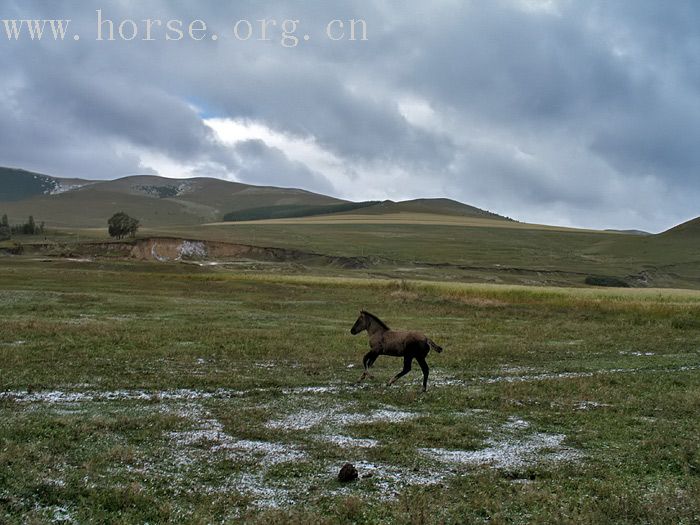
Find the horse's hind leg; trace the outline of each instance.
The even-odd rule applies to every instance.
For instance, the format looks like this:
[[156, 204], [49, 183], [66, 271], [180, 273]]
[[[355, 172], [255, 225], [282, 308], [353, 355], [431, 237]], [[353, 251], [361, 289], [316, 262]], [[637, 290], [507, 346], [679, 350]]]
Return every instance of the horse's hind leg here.
[[429, 373], [429, 367], [424, 357], [417, 357], [416, 359], [423, 372], [423, 391], [425, 392], [427, 389], [427, 384]]
[[411, 369], [411, 364], [413, 357], [411, 356], [405, 356], [404, 359], [404, 367], [402, 371], [397, 374], [390, 380], [388, 384], [391, 385], [397, 380], [401, 377], [408, 373]]
[[358, 381], [359, 382], [363, 381], [367, 376], [372, 376], [369, 372], [369, 368], [373, 365], [374, 361], [377, 359], [378, 355], [377, 353], [371, 350], [363, 357], [363, 364], [364, 370], [361, 376]]

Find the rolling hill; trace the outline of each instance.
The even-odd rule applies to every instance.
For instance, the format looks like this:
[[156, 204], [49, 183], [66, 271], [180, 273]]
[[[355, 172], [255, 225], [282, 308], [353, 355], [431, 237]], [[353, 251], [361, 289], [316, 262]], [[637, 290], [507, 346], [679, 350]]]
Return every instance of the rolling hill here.
[[700, 236], [700, 217], [697, 217], [671, 228], [660, 234], [660, 236], [669, 237], [677, 237]]
[[[330, 257], [358, 258], [383, 275], [432, 279], [441, 278], [495, 282], [583, 285], [587, 277], [643, 287], [651, 286], [700, 288], [700, 245], [692, 241], [700, 236], [700, 217], [657, 235], [642, 235], [638, 232], [595, 231], [522, 223], [449, 199], [418, 199], [400, 202], [351, 202], [298, 189], [256, 186], [210, 178], [172, 179], [148, 175], [131, 176], [109, 181], [58, 178], [6, 167], [0, 171], [0, 214], [7, 213], [12, 223], [24, 222], [29, 214], [52, 229], [57, 238], [63, 239], [79, 231], [81, 239], [97, 241], [106, 237], [106, 221], [116, 211], [124, 211], [142, 221], [142, 235], [181, 239], [191, 239], [284, 249]], [[221, 222], [224, 217], [237, 222]]]
[[82, 179], [62, 179], [42, 174], [31, 172], [21, 169], [0, 167], [0, 202], [8, 202], [17, 201], [33, 197], [48, 195], [54, 195], [75, 189], [95, 182]]
[[135, 175], [107, 181], [75, 179], [64, 179], [12, 168], [0, 168], [0, 213], [7, 213], [13, 223], [24, 221], [30, 214], [50, 227], [77, 228], [103, 227], [114, 212], [122, 211], [139, 219], [144, 227], [191, 226], [225, 220], [234, 221], [354, 214], [391, 217], [400, 214], [414, 214], [447, 217], [463, 217], [506, 221], [510, 219], [449, 199], [419, 199], [400, 202], [386, 201], [352, 202], [299, 189], [258, 186], [212, 178], [173, 179], [150, 175]]
[[378, 215], [404, 213], [412, 213], [480, 218], [494, 219], [511, 221], [512, 219], [447, 198], [423, 198], [396, 202], [389, 200], [378, 203], [372, 206], [364, 207], [347, 213], [359, 213], [365, 215]]
[[225, 214], [247, 209], [283, 206], [329, 206], [348, 202], [339, 199], [298, 189], [257, 186], [211, 178], [173, 179], [147, 175], [130, 176], [110, 181], [90, 181], [78, 179], [63, 179], [21, 170], [3, 169], [0, 174], [0, 213], [7, 213], [12, 222], [24, 221], [29, 214], [51, 227], [102, 227], [113, 213], [121, 211], [138, 218], [144, 226], [193, 225], [222, 219]]

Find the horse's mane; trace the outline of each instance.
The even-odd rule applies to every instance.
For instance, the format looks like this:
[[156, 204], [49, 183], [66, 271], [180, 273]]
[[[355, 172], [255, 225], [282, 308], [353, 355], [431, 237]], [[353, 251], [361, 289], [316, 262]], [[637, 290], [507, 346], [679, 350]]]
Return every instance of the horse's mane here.
[[387, 330], [391, 330], [390, 329], [383, 321], [373, 314], [364, 310], [362, 310], [362, 312], [370, 317], [374, 320], [383, 328]]

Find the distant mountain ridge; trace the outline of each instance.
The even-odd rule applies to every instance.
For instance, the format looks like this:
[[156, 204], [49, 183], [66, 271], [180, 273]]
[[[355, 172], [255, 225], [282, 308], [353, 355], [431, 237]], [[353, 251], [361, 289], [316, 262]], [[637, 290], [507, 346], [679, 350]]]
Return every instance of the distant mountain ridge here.
[[0, 168], [0, 213], [7, 213], [12, 221], [24, 220], [29, 214], [53, 227], [103, 227], [114, 212], [122, 211], [139, 219], [144, 226], [193, 225], [219, 221], [226, 217], [230, 220], [251, 220], [342, 213], [374, 214], [423, 213], [490, 218], [500, 220], [511, 220], [493, 213], [449, 199], [417, 199], [403, 202], [383, 201], [352, 202], [300, 189], [259, 186], [213, 178], [200, 177], [184, 179], [173, 179], [152, 175], [133, 175], [111, 180], [68, 179], [12, 168]]
[[[201, 177], [174, 179], [153, 175], [131, 175], [112, 180], [97, 180], [78, 178], [62, 178], [12, 167], [0, 167], [0, 215], [6, 213], [13, 224], [25, 221], [30, 214], [50, 227], [104, 227], [108, 218], [114, 213], [122, 211], [139, 219], [145, 227], [188, 226], [224, 221], [249, 221], [254, 220], [307, 217], [323, 215], [365, 216], [378, 215], [398, 216], [411, 214], [455, 216], [505, 221], [514, 221], [509, 218], [447, 198], [422, 198], [396, 202], [391, 200], [353, 202], [300, 189], [253, 185], [214, 178]], [[639, 230], [606, 230], [632, 237], [654, 237], [663, 238], [700, 236], [700, 216], [655, 235]]]
[[498, 215], [449, 199], [418, 199], [400, 202], [386, 201], [353, 202], [296, 188], [279, 188], [271, 186], [260, 186], [204, 177], [184, 179], [172, 179], [155, 175], [132, 175], [112, 180], [67, 179], [15, 168], [0, 168], [0, 213], [7, 213], [15, 223], [31, 215], [53, 227], [102, 227], [113, 213], [121, 211], [138, 218], [144, 226], [194, 225], [224, 220], [249, 220], [305, 216], [339, 213], [385, 214], [392, 213], [424, 213], [507, 219]]
[[447, 198], [421, 198], [397, 202], [389, 200], [380, 202], [370, 207], [362, 208], [354, 210], [349, 213], [362, 214], [384, 214], [407, 213], [420, 213], [435, 214], [504, 220], [512, 221], [512, 219], [466, 204]]
[[0, 213], [7, 213], [12, 221], [24, 220], [30, 214], [54, 227], [102, 227], [113, 213], [122, 211], [137, 218], [146, 226], [194, 225], [219, 220], [227, 213], [243, 209], [285, 205], [330, 205], [348, 202], [343, 200], [299, 189], [258, 186], [212, 178], [173, 179], [150, 175], [134, 175], [112, 180], [65, 179], [18, 169], [2, 168], [0, 172]]

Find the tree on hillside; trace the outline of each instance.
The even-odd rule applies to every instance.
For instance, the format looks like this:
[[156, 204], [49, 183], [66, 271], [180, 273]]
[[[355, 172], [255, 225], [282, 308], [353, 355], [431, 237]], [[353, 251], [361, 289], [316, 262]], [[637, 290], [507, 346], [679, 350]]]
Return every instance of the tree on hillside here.
[[140, 225], [139, 221], [129, 216], [123, 212], [117, 212], [108, 221], [108, 226], [109, 236], [120, 239], [128, 235], [134, 237]]
[[[12, 234], [25, 235], [33, 235], [40, 234], [44, 233], [44, 225], [43, 221], [40, 225], [37, 225], [33, 217], [34, 216], [29, 216], [27, 223], [16, 225], [8, 226]], [[2, 223], [4, 226], [6, 217], [3, 215]]]
[[7, 215], [3, 214], [2, 218], [0, 221], [0, 241], [8, 239], [11, 237], [11, 231]]

